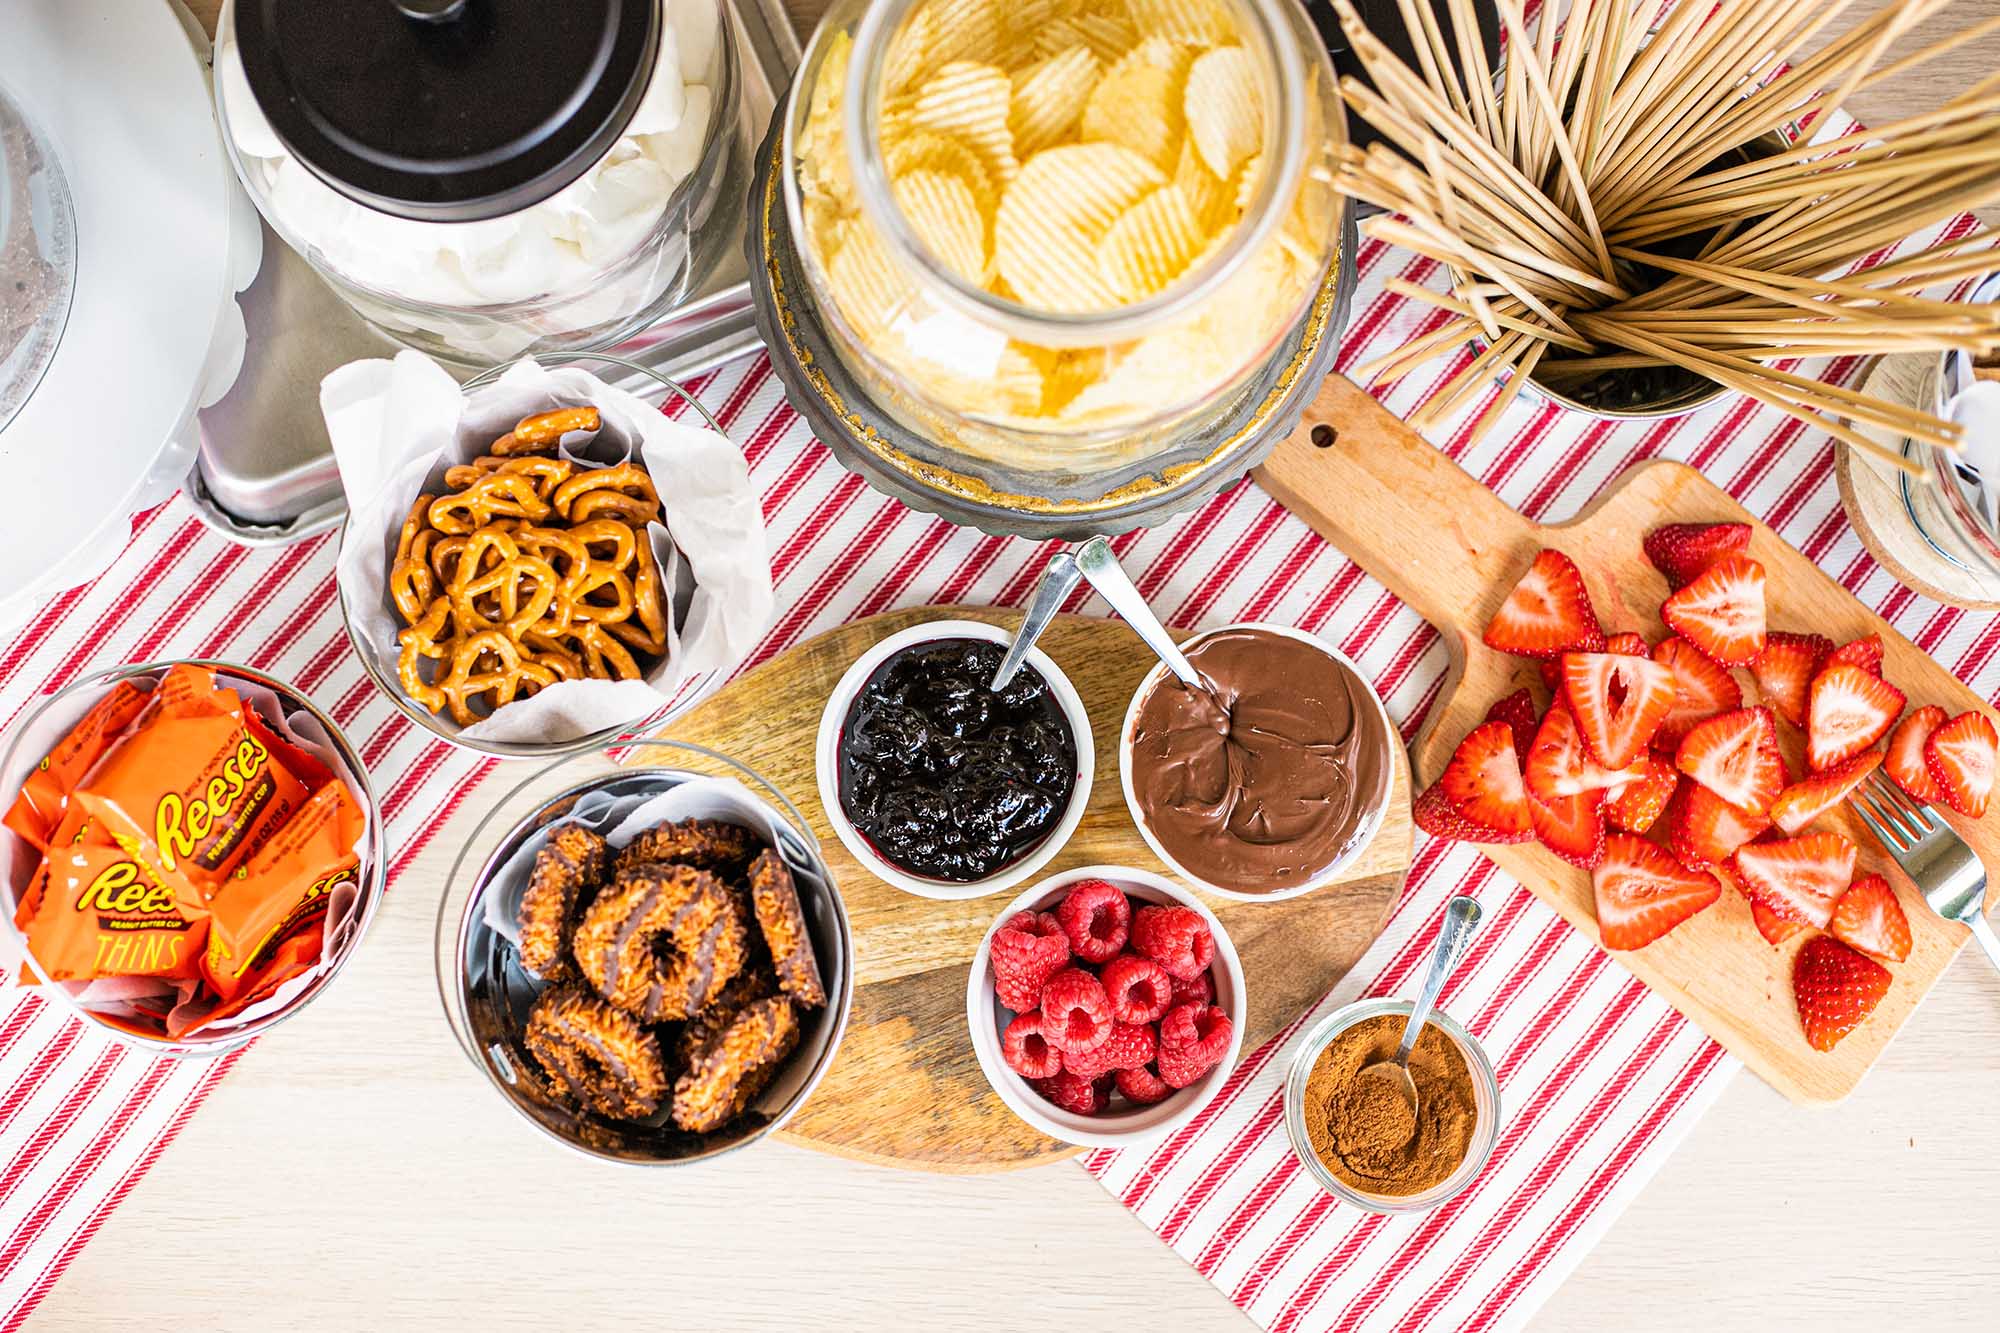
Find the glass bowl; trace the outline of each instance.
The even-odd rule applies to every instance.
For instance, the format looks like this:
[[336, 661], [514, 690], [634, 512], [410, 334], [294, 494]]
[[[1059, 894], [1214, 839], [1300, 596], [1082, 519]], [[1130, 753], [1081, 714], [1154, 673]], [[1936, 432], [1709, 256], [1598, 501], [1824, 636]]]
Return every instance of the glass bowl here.
[[[421, 729], [457, 747], [504, 759], [552, 757], [599, 747], [619, 737], [656, 729], [701, 701], [724, 673], [717, 671], [702, 673], [684, 683], [668, 703], [639, 717], [567, 740], [542, 742], [506, 741], [467, 737], [449, 716], [431, 713], [409, 698], [400, 685], [393, 664], [380, 661], [358, 634], [346, 588], [339, 587], [343, 623], [351, 648], [374, 685], [405, 717]], [[619, 385], [638, 391], [654, 385], [695, 411], [708, 428], [727, 439], [727, 434], [709, 411], [679, 383], [636, 361], [606, 353], [549, 353], [535, 359], [547, 367], [592, 362], [613, 366], [639, 385]], [[469, 394], [503, 375], [505, 367], [494, 367], [466, 381], [462, 389]], [[357, 539], [350, 516], [342, 519], [338, 540], [343, 550], [348, 541]], [[381, 534], [385, 561], [394, 558], [397, 533]]]
[[[516, 1113], [550, 1138], [590, 1157], [633, 1165], [675, 1165], [712, 1158], [755, 1142], [781, 1127], [809, 1097], [835, 1058], [849, 1015], [853, 989], [853, 945], [847, 912], [808, 823], [789, 799], [763, 777], [729, 756], [686, 742], [636, 741], [592, 749], [546, 765], [508, 791], [478, 823], [452, 865], [439, 905], [434, 940], [437, 982], [449, 1027], [467, 1056]], [[738, 784], [773, 822], [786, 860], [817, 872], [823, 893], [801, 879], [800, 896], [828, 997], [826, 1006], [805, 1014], [801, 1040], [777, 1078], [746, 1114], [717, 1132], [697, 1136], [666, 1126], [610, 1121], [563, 1106], [545, 1092], [519, 1035], [529, 1010], [544, 984], [521, 969], [513, 945], [487, 920], [488, 899], [522, 871], [507, 864], [587, 797], [636, 798], [656, 796], [696, 779], [720, 779]]]
[[[299, 1012], [325, 991], [355, 953], [374, 919], [386, 886], [387, 860], [383, 841], [382, 814], [363, 759], [333, 720], [293, 685], [257, 669], [216, 660], [190, 659], [186, 661], [269, 690], [281, 698], [289, 713], [307, 715], [322, 728], [359, 787], [354, 793], [368, 820], [357, 874], [356, 921], [332, 964], [278, 1010], [213, 1035], [189, 1034], [177, 1040], [145, 1032], [79, 1006], [62, 983], [51, 979], [29, 950], [23, 930], [15, 925], [19, 884], [39, 858], [9, 832], [0, 831], [0, 845], [11, 857], [0, 882], [0, 930], [40, 983], [36, 993], [124, 1045], [145, 1054], [181, 1058], [208, 1058], [235, 1050]], [[155, 680], [176, 661], [120, 666], [81, 677], [43, 701], [18, 724], [0, 757], [0, 791], [9, 805], [31, 766], [63, 735], [106, 692], [124, 680]]]
[[[694, 295], [734, 240], [732, 217], [747, 187], [748, 146], [739, 108], [736, 39], [722, 0], [660, 3], [662, 17], [713, 13], [712, 39], [703, 68], [682, 73], [689, 86], [685, 113], [707, 116], [699, 152], [689, 159], [673, 133], [627, 133], [598, 165], [553, 197], [504, 217], [469, 223], [422, 222], [389, 215], [347, 198], [306, 170], [277, 140], [254, 101], [237, 48], [234, 2], [223, 6], [217, 25], [214, 85], [220, 136], [241, 181], [266, 220], [360, 316], [395, 341], [459, 365], [490, 366], [529, 354], [613, 346]], [[599, 222], [606, 239], [572, 237], [572, 214], [623, 189], [653, 188], [675, 176], [652, 221], [635, 227], [626, 213]], [[401, 261], [423, 253], [437, 258], [421, 268]]]
[[1448, 1178], [1423, 1193], [1399, 1196], [1372, 1194], [1353, 1188], [1332, 1174], [1313, 1150], [1304, 1119], [1305, 1086], [1318, 1056], [1339, 1033], [1366, 1019], [1384, 1015], [1408, 1016], [1413, 1006], [1410, 1000], [1379, 998], [1354, 1002], [1328, 1015], [1308, 1031], [1290, 1066], [1284, 1093], [1285, 1125], [1294, 1153], [1321, 1187], [1344, 1203], [1371, 1212], [1388, 1214], [1424, 1212], [1459, 1194], [1479, 1175], [1496, 1144], [1501, 1117], [1501, 1102], [1497, 1076], [1481, 1044], [1454, 1019], [1435, 1008], [1426, 1023], [1443, 1031], [1460, 1049], [1473, 1080], [1477, 1119], [1466, 1157]]

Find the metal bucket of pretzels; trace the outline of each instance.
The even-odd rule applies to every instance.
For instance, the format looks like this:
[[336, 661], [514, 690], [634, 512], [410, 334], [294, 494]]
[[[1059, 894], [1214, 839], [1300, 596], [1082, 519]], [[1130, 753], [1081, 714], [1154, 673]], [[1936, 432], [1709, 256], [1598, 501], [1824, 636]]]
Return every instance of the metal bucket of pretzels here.
[[[741, 455], [696, 401], [668, 379], [614, 358], [574, 356], [524, 361], [461, 386], [421, 353], [403, 353], [393, 360], [356, 362], [329, 375], [320, 398], [350, 506], [337, 564], [339, 592], [352, 644], [371, 677], [408, 717], [452, 743], [507, 758], [570, 753], [667, 718], [692, 703], [753, 648], [771, 620], [772, 592], [760, 510]], [[573, 364], [587, 359], [623, 366], [622, 376], [661, 391], [672, 413]]]
[[550, 765], [509, 792], [478, 827], [454, 866], [441, 904], [435, 944], [440, 991], [450, 1025], [469, 1057], [520, 1115], [557, 1141], [599, 1158], [644, 1166], [698, 1161], [749, 1144], [779, 1127], [798, 1110], [831, 1064], [847, 1020], [853, 985], [849, 920], [815, 838], [792, 803], [754, 771], [714, 751], [683, 743], [643, 741], [574, 755]]

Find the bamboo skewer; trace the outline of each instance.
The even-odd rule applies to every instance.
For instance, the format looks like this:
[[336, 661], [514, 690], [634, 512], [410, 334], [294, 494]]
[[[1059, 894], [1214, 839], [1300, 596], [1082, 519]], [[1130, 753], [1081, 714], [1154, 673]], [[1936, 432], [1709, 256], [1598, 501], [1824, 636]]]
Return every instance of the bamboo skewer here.
[[1415, 54], [1401, 60], [1362, 26], [1351, 0], [1332, 2], [1368, 81], [1342, 80], [1342, 100], [1382, 132], [1383, 144], [1341, 154], [1339, 187], [1388, 211], [1365, 225], [1369, 236], [1423, 254], [1448, 269], [1448, 292], [1392, 280], [1388, 289], [1440, 309], [1447, 323], [1359, 370], [1378, 379], [1399, 379], [1434, 357], [1480, 342], [1481, 351], [1432, 391], [1411, 419], [1421, 427], [1480, 404], [1471, 430], [1488, 430], [1532, 377], [1580, 386], [1607, 373], [1662, 367], [1737, 390], [1906, 470], [1918, 467], [1861, 431], [1864, 425], [1951, 450], [1960, 434], [1952, 423], [1784, 368], [1809, 357], [1949, 349], [2000, 352], [2000, 306], [1971, 307], [1930, 295], [1935, 286], [1999, 266], [1985, 230], [1928, 245], [1890, 262], [1861, 267], [1911, 234], [2000, 196], [2000, 73], [1872, 133], [1858, 129], [1770, 153], [1738, 156], [1758, 136], [1828, 112], [1854, 94], [2000, 28], [1998, 17], [1890, 62], [1886, 53], [1949, 0], [1895, 0], [1800, 57], [1853, 2], [1846, 0], [1580, 0], [1529, 25], [1522, 0], [1497, 0], [1507, 59], [1496, 88], [1469, 0], [1397, 0]]

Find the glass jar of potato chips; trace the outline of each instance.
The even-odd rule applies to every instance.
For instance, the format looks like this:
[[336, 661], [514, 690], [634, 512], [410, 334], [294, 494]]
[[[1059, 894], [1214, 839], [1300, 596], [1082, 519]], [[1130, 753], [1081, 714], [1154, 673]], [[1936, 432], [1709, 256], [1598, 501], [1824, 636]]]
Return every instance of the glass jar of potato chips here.
[[815, 35], [790, 94], [781, 158], [787, 220], [827, 343], [848, 374], [899, 424], [948, 451], [1030, 473], [1073, 476], [1149, 458], [1244, 400], [1336, 271], [1341, 209], [1331, 183], [1344, 126], [1326, 54], [1297, 0], [837, 0]]

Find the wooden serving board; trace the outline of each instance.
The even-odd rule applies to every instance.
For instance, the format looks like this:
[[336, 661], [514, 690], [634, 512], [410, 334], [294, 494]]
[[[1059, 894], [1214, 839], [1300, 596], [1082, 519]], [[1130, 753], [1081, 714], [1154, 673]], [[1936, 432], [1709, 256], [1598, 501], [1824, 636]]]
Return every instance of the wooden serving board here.
[[[1019, 612], [961, 607], [924, 607], [878, 615], [832, 630], [747, 673], [661, 732], [662, 738], [703, 744], [746, 763], [794, 801], [815, 832], [850, 915], [854, 942], [855, 991], [848, 1031], [827, 1077], [782, 1134], [809, 1147], [882, 1164], [941, 1171], [998, 1171], [1055, 1160], [1078, 1150], [1034, 1131], [1003, 1104], [982, 1074], [967, 1036], [965, 1001], [969, 962], [996, 915], [1025, 885], [977, 899], [945, 903], [907, 895], [858, 865], [835, 835], [818, 800], [813, 747], [822, 711], [834, 685], [855, 659], [882, 638], [928, 619], [970, 619], [1012, 625]], [[1376, 937], [1408, 871], [1412, 848], [1408, 766], [1399, 753], [1389, 817], [1341, 883], [1277, 904], [1208, 900], [1240, 954], [1250, 1005], [1243, 1047], [1250, 1051], [1325, 994]], [[1122, 622], [1060, 616], [1038, 643], [1073, 682], [1090, 713], [1097, 757], [1086, 816], [1042, 874], [1090, 864], [1121, 864], [1167, 873], [1134, 828], [1123, 801], [1117, 759], [1118, 734], [1132, 694], [1154, 658]]]
[[[1953, 715], [1986, 703], [1716, 486], [1685, 465], [1660, 460], [1635, 465], [1571, 522], [1543, 526], [1523, 517], [1345, 378], [1334, 375], [1258, 475], [1264, 487], [1441, 631], [1452, 661], [1441, 700], [1411, 750], [1419, 787], [1436, 778], [1464, 734], [1481, 721], [1491, 702], [1525, 684], [1547, 702], [1534, 664], [1485, 648], [1481, 632], [1540, 547], [1559, 548], [1580, 566], [1606, 632], [1636, 630], [1657, 641], [1664, 632], [1657, 613], [1668, 587], [1642, 554], [1642, 535], [1665, 522], [1738, 521], [1753, 525], [1750, 553], [1766, 569], [1768, 617], [1772, 628], [1817, 632], [1840, 642], [1875, 632], [1886, 646], [1883, 675], [1917, 706], [1936, 703]], [[1645, 949], [1614, 955], [1632, 972], [1785, 1095], [1805, 1104], [1837, 1101], [1852, 1090], [1970, 936], [1966, 928], [1937, 919], [1862, 823], [1844, 809], [1816, 825], [1843, 832], [1861, 848], [1858, 874], [1876, 870], [1895, 885], [1912, 928], [1914, 948], [1875, 1013], [1829, 1053], [1805, 1044], [1793, 1001], [1789, 973], [1800, 940], [1774, 950], [1755, 932], [1744, 898], [1728, 891], [1716, 905]], [[1484, 848], [1492, 859], [1593, 938], [1596, 930], [1590, 877], [1531, 843]], [[1981, 821], [1950, 817], [1988, 866], [2000, 865], [2000, 803]], [[1793, 772], [1802, 772], [1798, 729], [1778, 723]], [[1758, 696], [1748, 672], [1737, 671], [1748, 703]]]

